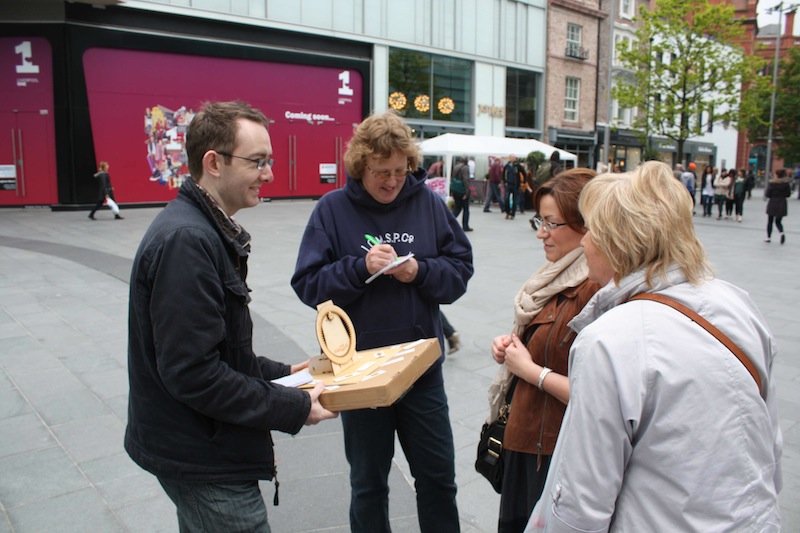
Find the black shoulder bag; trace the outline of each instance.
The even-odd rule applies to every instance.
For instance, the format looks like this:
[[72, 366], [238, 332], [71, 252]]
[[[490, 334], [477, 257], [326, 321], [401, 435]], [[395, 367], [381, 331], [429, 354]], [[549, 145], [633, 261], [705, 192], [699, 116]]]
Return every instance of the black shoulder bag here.
[[503, 443], [505, 429], [511, 406], [511, 400], [519, 377], [514, 376], [505, 397], [505, 403], [500, 409], [498, 416], [494, 421], [485, 423], [482, 428], [477, 449], [477, 457], [474, 468], [489, 481], [497, 493], [501, 493], [504, 468], [504, 450]]

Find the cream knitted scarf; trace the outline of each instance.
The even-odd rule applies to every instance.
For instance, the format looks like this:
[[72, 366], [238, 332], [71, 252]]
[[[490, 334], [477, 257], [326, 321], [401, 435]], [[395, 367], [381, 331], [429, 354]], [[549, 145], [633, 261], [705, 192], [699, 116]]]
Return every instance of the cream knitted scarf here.
[[[588, 268], [582, 247], [577, 247], [556, 262], [547, 262], [532, 275], [524, 284], [515, 298], [514, 303], [515, 314], [513, 332], [520, 337], [525, 329], [551, 298], [566, 289], [577, 286], [587, 279], [588, 273]], [[488, 393], [490, 407], [489, 420], [496, 420], [499, 410], [505, 401], [505, 397], [512, 375], [503, 363], [489, 388]]]

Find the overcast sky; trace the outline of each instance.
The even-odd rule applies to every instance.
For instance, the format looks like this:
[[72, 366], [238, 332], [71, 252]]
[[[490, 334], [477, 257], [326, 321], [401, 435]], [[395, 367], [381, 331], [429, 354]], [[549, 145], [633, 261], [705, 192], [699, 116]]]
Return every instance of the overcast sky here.
[[[769, 24], [774, 24], [778, 22], [779, 18], [779, 14], [777, 11], [770, 14], [766, 13], [768, 9], [775, 6], [780, 3], [780, 0], [759, 0], [758, 5], [758, 20], [759, 28]], [[798, 22], [800, 22], [800, 16], [797, 15], [793, 34], [798, 35]], [[798, 5], [798, 1], [790, 1], [784, 0], [784, 6], [786, 7], [794, 5]]]

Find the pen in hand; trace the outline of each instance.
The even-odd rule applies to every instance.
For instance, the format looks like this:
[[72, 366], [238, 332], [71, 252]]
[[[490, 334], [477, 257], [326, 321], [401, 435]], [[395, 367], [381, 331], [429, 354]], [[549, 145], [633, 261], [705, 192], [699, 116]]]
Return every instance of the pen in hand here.
[[375, 246], [381, 244], [381, 242], [375, 237], [369, 234], [365, 234], [364, 236], [367, 241], [371, 246]]

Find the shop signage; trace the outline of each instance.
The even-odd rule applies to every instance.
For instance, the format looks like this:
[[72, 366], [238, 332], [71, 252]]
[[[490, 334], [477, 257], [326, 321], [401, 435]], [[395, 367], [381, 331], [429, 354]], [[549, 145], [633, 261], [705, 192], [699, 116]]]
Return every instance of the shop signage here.
[[505, 115], [505, 110], [503, 107], [487, 105], [478, 105], [478, 115], [487, 114], [494, 118], [503, 118]]

